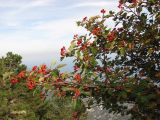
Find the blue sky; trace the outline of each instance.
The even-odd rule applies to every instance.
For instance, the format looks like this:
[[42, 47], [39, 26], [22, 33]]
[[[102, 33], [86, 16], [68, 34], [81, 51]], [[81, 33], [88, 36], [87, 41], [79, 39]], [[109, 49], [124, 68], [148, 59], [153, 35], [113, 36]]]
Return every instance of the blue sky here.
[[[82, 34], [86, 31], [76, 26], [76, 21], [80, 20], [86, 16], [92, 16], [100, 14], [100, 10], [103, 8], [107, 10], [111, 10], [118, 11], [117, 5], [118, 7], [118, 0], [0, 0], [0, 56], [5, 55], [6, 52], [11, 51], [20, 54], [23, 58], [23, 63], [30, 65], [45, 63], [49, 64], [54, 59], [59, 61], [59, 51], [62, 46], [69, 46], [70, 41], [71, 41], [74, 34]], [[107, 26], [111, 26], [110, 20], [108, 22]]]

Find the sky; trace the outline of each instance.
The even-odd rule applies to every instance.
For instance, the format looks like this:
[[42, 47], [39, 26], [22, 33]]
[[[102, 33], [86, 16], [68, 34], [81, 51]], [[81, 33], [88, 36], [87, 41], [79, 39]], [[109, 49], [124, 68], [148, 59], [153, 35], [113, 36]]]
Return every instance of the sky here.
[[[116, 11], [118, 10], [117, 5], [118, 7], [118, 0], [0, 0], [0, 56], [4, 56], [7, 52], [11, 51], [14, 53], [20, 54], [23, 58], [23, 63], [29, 66], [31, 66], [45, 63], [50, 64], [54, 60], [59, 61], [60, 57], [59, 53], [62, 46], [69, 46], [74, 34], [84, 34], [85, 30], [82, 28], [76, 26], [76, 21], [82, 20], [86, 16], [90, 16], [99, 15], [101, 9], [106, 9], [107, 11], [111, 10]], [[112, 23], [108, 21], [107, 25], [112, 27]], [[70, 63], [70, 60], [64, 61]]]

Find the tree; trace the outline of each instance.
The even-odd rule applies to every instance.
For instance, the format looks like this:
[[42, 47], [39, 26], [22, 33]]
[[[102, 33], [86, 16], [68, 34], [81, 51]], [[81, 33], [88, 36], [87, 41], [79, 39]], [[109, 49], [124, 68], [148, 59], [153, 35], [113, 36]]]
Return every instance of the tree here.
[[6, 55], [6, 57], [2, 57], [0, 60], [0, 65], [1, 69], [0, 73], [2, 73], [0, 74], [2, 78], [2, 75], [4, 72], [16, 71], [16, 69], [18, 73], [19, 72], [26, 69], [26, 66], [24, 64], [20, 64], [22, 63], [21, 59], [22, 61], [22, 57], [21, 56], [17, 54], [13, 54], [12, 52], [8, 52]]
[[[1, 80], [0, 89], [0, 102], [1, 100], [0, 109], [0, 119], [4, 120], [9, 119], [22, 119], [43, 120], [53, 120], [51, 119], [58, 120], [64, 118], [69, 120], [73, 117], [71, 115], [73, 111], [74, 106], [73, 105], [70, 101], [71, 101], [70, 98], [62, 98], [52, 97], [50, 94], [50, 99], [45, 100], [45, 94], [44, 96], [45, 91], [46, 90], [42, 91], [37, 88], [36, 91], [31, 90], [35, 87], [35, 82], [30, 82], [26, 80], [27, 70], [25, 65], [21, 63], [22, 57], [19, 55], [9, 52], [5, 55], [7, 56], [0, 59], [0, 67], [1, 73], [0, 82]], [[47, 69], [45, 65], [40, 66], [43, 73]], [[83, 114], [82, 119], [85, 120], [86, 118], [85, 114]], [[34, 66], [33, 69], [34, 70], [38, 67]], [[33, 71], [32, 73], [28, 73], [33, 75]]]
[[[159, 119], [160, 113], [160, 88], [158, 84], [160, 79], [160, 33], [159, 29], [160, 17], [160, 1], [154, 0], [134, 0], [130, 1], [126, 0], [120, 0], [119, 3], [120, 12], [116, 13], [109, 11], [109, 14], [105, 15], [106, 11], [103, 9], [101, 10], [102, 16], [96, 16], [89, 18], [88, 20], [86, 16], [82, 21], [77, 22], [78, 26], [84, 27], [90, 33], [88, 34], [79, 36], [75, 35], [70, 47], [69, 50], [61, 49], [62, 54], [62, 60], [65, 56], [68, 57], [75, 57], [75, 68], [80, 68], [79, 70], [75, 70], [75, 74], [80, 73], [82, 76], [81, 86], [85, 87], [90, 88], [92, 92], [92, 96], [94, 96], [98, 103], [103, 104], [105, 108], [115, 112], [120, 112], [123, 114], [126, 112], [131, 113], [133, 118], [138, 119]], [[113, 29], [107, 28], [105, 23], [108, 18], [112, 18], [115, 23], [115, 28]], [[132, 104], [131, 110], [125, 103]]]
[[[27, 65], [22, 64], [22, 58], [21, 56], [17, 54], [13, 54], [12, 52], [8, 52], [4, 58], [4, 56], [0, 58], [0, 96], [1, 100], [0, 109], [0, 119], [18, 119], [30, 117], [30, 118], [34, 118], [34, 112], [30, 108], [28, 104], [31, 102], [26, 100], [26, 99], [29, 95], [31, 98], [32, 93], [26, 92], [28, 91], [23, 85], [23, 89], [22, 87], [13, 87], [14, 86], [10, 84], [12, 83], [16, 83], [18, 81], [15, 79], [10, 79], [13, 75], [17, 74], [22, 71], [25, 71], [27, 67], [25, 66]], [[29, 112], [29, 114], [26, 114], [26, 110], [30, 111]], [[38, 100], [40, 101], [39, 97]], [[36, 99], [36, 97], [33, 98]], [[20, 85], [22, 86], [22, 84]], [[24, 96], [25, 94], [25, 98]]]
[[[42, 67], [32, 71], [37, 76], [31, 80], [36, 81], [35, 90], [40, 87], [49, 91], [53, 91], [55, 95], [62, 96], [71, 96], [76, 102], [76, 107], [79, 106], [81, 102], [77, 102], [78, 101], [85, 97], [94, 97], [98, 104], [102, 104], [107, 109], [116, 113], [127, 114], [131, 114], [133, 119], [141, 120], [145, 119], [150, 120], [158, 120], [160, 115], [160, 88], [159, 84], [160, 76], [160, 33], [159, 29], [160, 17], [160, 0], [119, 0], [119, 6], [120, 10], [117, 14], [110, 10], [106, 15], [106, 10], [102, 9], [101, 12], [102, 16], [96, 16], [89, 18], [85, 17], [82, 21], [77, 22], [78, 25], [83, 27], [89, 32], [85, 35], [74, 35], [71, 45], [67, 50], [64, 46], [61, 50], [61, 60], [67, 57], [74, 57], [74, 72], [68, 73], [60, 73], [57, 69], [65, 65], [60, 65], [50, 71], [44, 71]], [[112, 29], [107, 27], [106, 22], [108, 18], [112, 18], [115, 24], [115, 28]], [[27, 79], [32, 76], [28, 75]], [[43, 77], [42, 81], [39, 79]], [[39, 74], [43, 75], [40, 77]], [[75, 116], [76, 119], [77, 114]]]

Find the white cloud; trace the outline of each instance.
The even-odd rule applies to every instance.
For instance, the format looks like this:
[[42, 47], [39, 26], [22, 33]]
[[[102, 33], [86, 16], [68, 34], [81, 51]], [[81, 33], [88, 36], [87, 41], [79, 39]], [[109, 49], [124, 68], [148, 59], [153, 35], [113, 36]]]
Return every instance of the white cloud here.
[[56, 0], [0, 0], [0, 4], [1, 2], [0, 7], [9, 7], [18, 8], [22, 8], [30, 6], [32, 7], [33, 6], [43, 6], [50, 5], [50, 3], [52, 3]]
[[71, 7], [71, 8], [82, 7], [106, 7], [108, 4], [108, 6], [111, 5], [113, 6], [116, 2], [117, 1], [99, 1], [95, 2], [85, 2], [76, 4], [72, 6]]
[[[76, 21], [81, 19], [86, 16], [92, 16], [100, 13], [100, 10], [102, 7], [107, 10], [112, 9], [116, 9], [116, 4], [115, 0], [102, 0], [100, 3], [100, 0], [77, 0], [76, 2], [72, 0], [67, 0], [74, 4], [68, 4], [64, 1], [52, 0], [0, 0], [0, 8], [4, 10], [0, 12], [1, 16], [0, 17], [0, 43], [1, 41], [0, 48], [0, 56], [9, 51], [13, 51], [13, 52], [21, 54], [26, 62], [29, 61], [33, 61], [32, 57], [33, 58], [38, 61], [40, 58], [45, 59], [50, 55], [59, 53], [59, 50], [63, 45], [68, 46], [72, 39], [73, 35], [78, 33], [81, 34], [85, 33], [85, 30], [76, 26]], [[57, 1], [60, 2], [58, 7], [57, 5]]]
[[[3, 12], [2, 13], [0, 19], [0, 25], [3, 26], [5, 25], [9, 27], [17, 26], [17, 27], [22, 25], [25, 20], [35, 20], [33, 19], [40, 17], [37, 15], [32, 15], [32, 12], [38, 8], [49, 7], [49, 6], [54, 7], [55, 3], [54, 4], [55, 0], [6, 0], [8, 1], [4, 0], [0, 0], [0, 8], [7, 9]], [[29, 15], [30, 13], [30, 17]], [[25, 15], [26, 14], [28, 15]]]
[[47, 6], [53, 4], [54, 1], [55, 3], [55, 0], [36, 0], [32, 1], [32, 2], [30, 6]]
[[44, 22], [39, 22], [28, 29], [19, 29], [15, 31], [8, 32], [1, 34], [0, 35], [0, 42], [1, 42], [0, 46], [0, 50], [2, 54], [6, 52], [7, 51], [13, 51], [21, 54], [25, 53], [25, 54], [41, 52], [47, 51], [49, 52], [53, 51], [54, 52], [59, 51], [60, 48], [64, 45], [69, 45], [72, 38], [73, 34], [79, 33], [83, 33], [83, 30], [76, 26], [76, 19], [69, 18], [67, 19], [56, 20]]
[[63, 19], [50, 21], [45, 23], [42, 23], [33, 27], [34, 30], [38, 30], [49, 33], [50, 34], [52, 34], [55, 39], [60, 37], [63, 36], [61, 37], [65, 36], [64, 37], [69, 35], [71, 34], [78, 33], [76, 32], [82, 33], [83, 29], [82, 31], [79, 27], [77, 27], [76, 23], [77, 19], [71, 18], [67, 18], [69, 19]]

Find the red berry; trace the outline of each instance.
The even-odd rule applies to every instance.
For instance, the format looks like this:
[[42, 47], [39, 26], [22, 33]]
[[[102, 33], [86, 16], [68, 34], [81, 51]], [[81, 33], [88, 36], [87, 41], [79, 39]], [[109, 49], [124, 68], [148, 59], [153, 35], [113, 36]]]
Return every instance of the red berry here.
[[102, 9], [101, 12], [101, 13], [105, 14], [103, 13], [106, 13], [106, 10]]

